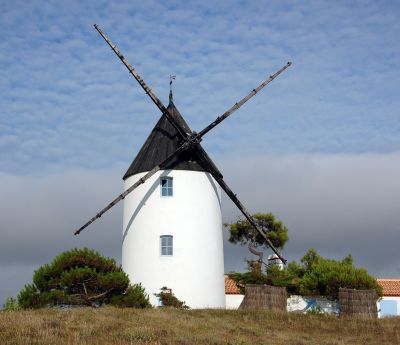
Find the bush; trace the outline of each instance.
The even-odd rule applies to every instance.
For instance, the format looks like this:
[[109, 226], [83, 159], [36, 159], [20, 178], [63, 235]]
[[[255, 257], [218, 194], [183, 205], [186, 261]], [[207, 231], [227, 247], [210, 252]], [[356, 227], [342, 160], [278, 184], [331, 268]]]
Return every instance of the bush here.
[[162, 287], [160, 290], [160, 293], [154, 295], [159, 298], [162, 304], [161, 307], [171, 307], [181, 309], [189, 309], [188, 305], [187, 307], [184, 301], [180, 301], [173, 293], [172, 290], [166, 287]]
[[41, 297], [40, 293], [36, 286], [32, 284], [28, 284], [20, 291], [17, 297], [19, 306], [23, 309], [36, 309], [44, 306], [44, 301]]
[[286, 287], [288, 292], [291, 294], [299, 294], [299, 284], [300, 280], [299, 275], [299, 265], [294, 262], [289, 263], [287, 268], [282, 269], [277, 265], [271, 265], [266, 268], [266, 273], [260, 273], [260, 270], [253, 266], [250, 261], [247, 261], [249, 271], [244, 273], [230, 273], [228, 276], [236, 282], [242, 294], [245, 292], [245, 285], [249, 284], [264, 285], [268, 285], [280, 287]]
[[3, 305], [3, 311], [15, 311], [21, 309], [16, 299], [15, 298], [10, 296], [10, 297], [7, 298], [5, 303]]
[[113, 296], [111, 303], [112, 304], [119, 307], [123, 307], [146, 308], [150, 308], [151, 306], [150, 301], [149, 303], [149, 298], [141, 284], [136, 284], [129, 287], [124, 294], [120, 295]]
[[375, 278], [368, 274], [366, 269], [353, 267], [352, 258], [349, 256], [341, 261], [321, 258], [310, 267], [310, 269], [306, 270], [301, 280], [300, 292], [304, 295], [319, 295], [336, 298], [338, 294], [339, 288], [365, 289], [368, 290], [372, 289], [376, 290], [378, 296], [382, 296], [382, 288], [377, 282]]
[[245, 286], [249, 284], [253, 284], [260, 285], [268, 284], [267, 276], [261, 272], [258, 266], [254, 265], [254, 261], [247, 260], [248, 271], [243, 273], [236, 272], [232, 272], [227, 275], [235, 281], [240, 290], [240, 293], [243, 294], [245, 293]]
[[142, 297], [142, 303], [130, 303], [139, 306], [145, 305], [146, 296], [143, 289], [133, 287], [128, 292], [129, 282], [128, 276], [123, 271], [121, 267], [116, 265], [113, 259], [107, 258], [92, 250], [85, 248], [83, 249], [73, 249], [62, 253], [55, 257], [53, 261], [49, 264], [43, 265], [34, 272], [33, 283], [25, 286], [18, 295], [18, 303], [23, 308], [38, 308], [46, 306], [67, 305], [78, 305], [99, 306], [107, 304], [121, 296], [121, 302], [129, 296], [133, 302], [133, 293], [137, 302]]
[[266, 284], [279, 287], [286, 287], [288, 293], [296, 295], [300, 293], [300, 289], [301, 279], [299, 274], [300, 270], [300, 266], [294, 262], [290, 262], [286, 268], [282, 269], [277, 265], [272, 265], [267, 267]]

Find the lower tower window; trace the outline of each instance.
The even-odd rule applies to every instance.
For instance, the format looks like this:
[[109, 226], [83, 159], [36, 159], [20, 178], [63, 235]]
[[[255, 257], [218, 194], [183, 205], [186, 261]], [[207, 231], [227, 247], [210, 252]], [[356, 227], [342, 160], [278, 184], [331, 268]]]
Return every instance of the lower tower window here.
[[160, 254], [163, 256], [172, 256], [173, 254], [173, 236], [169, 235], [162, 235], [164, 236], [160, 236]]

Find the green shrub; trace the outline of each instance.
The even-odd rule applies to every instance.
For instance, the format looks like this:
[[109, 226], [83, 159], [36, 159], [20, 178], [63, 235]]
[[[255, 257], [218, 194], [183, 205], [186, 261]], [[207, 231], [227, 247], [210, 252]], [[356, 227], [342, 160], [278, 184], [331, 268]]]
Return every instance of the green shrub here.
[[324, 314], [324, 312], [323, 308], [319, 305], [318, 304], [313, 307], [307, 310], [306, 313], [309, 315], [320, 315]]
[[36, 309], [44, 306], [44, 302], [41, 297], [39, 290], [37, 289], [35, 285], [31, 284], [28, 284], [24, 286], [24, 287], [19, 293], [17, 297], [19, 306], [24, 309]]
[[162, 287], [160, 290], [160, 293], [154, 294], [155, 296], [159, 298], [162, 304], [161, 307], [171, 307], [181, 309], [189, 309], [189, 308], [185, 303], [184, 301], [180, 301], [173, 293], [172, 290], [166, 287]]
[[300, 266], [294, 262], [290, 262], [286, 268], [282, 269], [277, 265], [272, 265], [267, 267], [266, 271], [267, 273], [265, 278], [267, 286], [268, 285], [280, 287], [286, 287], [288, 293], [296, 295], [300, 293], [300, 289], [301, 279], [299, 274], [300, 270]]
[[123, 307], [146, 308], [150, 308], [151, 306], [150, 301], [149, 303], [149, 298], [141, 284], [135, 284], [129, 287], [124, 294], [116, 295], [112, 297], [111, 304], [119, 307]]
[[[118, 267], [113, 259], [107, 258], [92, 250], [86, 248], [82, 249], [73, 249], [62, 253], [55, 257], [51, 263], [43, 265], [34, 272], [33, 283], [25, 286], [18, 295], [18, 302], [21, 308], [38, 308], [46, 306], [67, 305], [78, 305], [99, 306], [110, 303], [114, 299], [119, 296], [123, 296], [122, 300], [130, 300], [129, 305], [142, 307], [147, 304], [143, 301], [147, 298], [143, 290], [133, 287], [128, 292], [129, 284], [129, 278], [119, 265]], [[141, 297], [141, 303], [137, 302]]]
[[304, 295], [319, 295], [336, 298], [340, 287], [341, 288], [364, 289], [368, 290], [372, 289], [376, 290], [378, 296], [382, 296], [382, 288], [377, 282], [375, 278], [368, 274], [366, 269], [353, 267], [351, 256], [348, 256], [341, 261], [321, 258], [314, 263], [310, 269], [306, 270], [301, 280], [300, 292]]
[[5, 303], [3, 305], [3, 311], [15, 311], [21, 309], [16, 299], [15, 298], [10, 296], [10, 297], [7, 298]]

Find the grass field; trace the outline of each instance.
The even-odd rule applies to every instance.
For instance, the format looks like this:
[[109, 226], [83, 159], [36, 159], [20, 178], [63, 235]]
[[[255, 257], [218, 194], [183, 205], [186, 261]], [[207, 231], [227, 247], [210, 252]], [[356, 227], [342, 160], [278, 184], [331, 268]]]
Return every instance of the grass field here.
[[305, 315], [290, 313], [276, 313], [265, 311], [188, 310], [158, 309], [141, 310], [107, 307], [98, 309], [80, 308], [69, 310], [46, 309], [31, 311], [0, 312], [0, 344], [111, 344], [175, 344], [179, 345], [194, 344], [267, 344], [280, 345], [325, 344], [329, 345], [340, 344], [346, 345], [357, 344], [400, 344], [400, 318], [393, 318], [377, 320], [345, 319], [321, 315]]

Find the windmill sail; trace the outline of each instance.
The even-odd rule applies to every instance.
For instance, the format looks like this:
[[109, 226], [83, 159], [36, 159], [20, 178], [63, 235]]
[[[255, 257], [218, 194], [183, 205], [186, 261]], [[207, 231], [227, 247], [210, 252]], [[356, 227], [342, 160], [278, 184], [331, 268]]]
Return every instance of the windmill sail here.
[[224, 113], [198, 133], [192, 131], [178, 111], [172, 101], [172, 92], [170, 92], [170, 102], [167, 109], [162, 103], [117, 48], [95, 23], [95, 28], [122, 62], [150, 98], [162, 113], [161, 117], [137, 156], [128, 169], [123, 178], [126, 179], [138, 173], [146, 172], [146, 174], [116, 198], [80, 228], [75, 231], [75, 236], [100, 217], [140, 185], [144, 183], [159, 170], [166, 169], [204, 171], [210, 173], [257, 232], [263, 236], [267, 244], [282, 261], [287, 262], [273, 245], [264, 231], [258, 227], [257, 223], [223, 179], [222, 175], [216, 166], [200, 144], [202, 137], [237, 110], [290, 66], [292, 62], [288, 63], [254, 89], [246, 96], [236, 103]]

